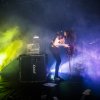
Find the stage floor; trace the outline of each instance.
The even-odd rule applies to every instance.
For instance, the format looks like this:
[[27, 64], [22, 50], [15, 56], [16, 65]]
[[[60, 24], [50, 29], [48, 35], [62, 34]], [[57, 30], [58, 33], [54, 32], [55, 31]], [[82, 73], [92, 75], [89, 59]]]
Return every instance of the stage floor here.
[[83, 81], [82, 77], [78, 76], [71, 76], [73, 77], [68, 77], [62, 81], [56, 81], [56, 82], [52, 80], [47, 80], [44, 82], [23, 82], [23, 83], [17, 80], [9, 80], [5, 81], [3, 79], [0, 83], [0, 100], [58, 100], [56, 99], [61, 100], [82, 100], [83, 94], [82, 94], [85, 90], [90, 89], [91, 89], [91, 91], [90, 95], [86, 95], [84, 100], [100, 100], [99, 93], [100, 93], [98, 90], [98, 92], [94, 90], [89, 86], [83, 83], [85, 82]]

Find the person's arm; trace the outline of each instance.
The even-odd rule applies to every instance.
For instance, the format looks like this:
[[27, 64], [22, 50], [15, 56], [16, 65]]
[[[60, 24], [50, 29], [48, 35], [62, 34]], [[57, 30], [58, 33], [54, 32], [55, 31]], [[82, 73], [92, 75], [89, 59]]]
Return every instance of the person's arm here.
[[69, 44], [66, 44], [62, 43], [64, 44], [59, 44], [59, 46], [62, 46], [67, 48], [70, 47]]

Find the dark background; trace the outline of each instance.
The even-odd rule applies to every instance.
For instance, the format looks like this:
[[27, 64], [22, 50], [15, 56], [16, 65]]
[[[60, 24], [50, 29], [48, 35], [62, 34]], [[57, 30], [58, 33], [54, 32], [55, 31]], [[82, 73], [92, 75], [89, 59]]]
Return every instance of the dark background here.
[[[34, 27], [41, 27], [43, 31], [43, 28], [47, 29], [45, 30], [55, 31], [59, 30], [63, 30], [67, 28], [72, 28], [75, 30], [81, 31], [80, 35], [82, 33], [84, 28], [84, 31], [92, 31], [94, 26], [94, 30], [98, 29], [99, 26], [100, 28], [100, 10], [99, 12], [100, 5], [100, 1], [98, 0], [0, 0], [0, 21], [1, 25], [7, 21], [9, 19], [11, 20], [12, 18], [12, 22], [10, 23], [14, 23], [16, 18], [21, 20], [18, 21], [21, 23], [22, 27], [27, 28], [31, 23], [33, 26]], [[24, 27], [23, 25], [24, 23]]]

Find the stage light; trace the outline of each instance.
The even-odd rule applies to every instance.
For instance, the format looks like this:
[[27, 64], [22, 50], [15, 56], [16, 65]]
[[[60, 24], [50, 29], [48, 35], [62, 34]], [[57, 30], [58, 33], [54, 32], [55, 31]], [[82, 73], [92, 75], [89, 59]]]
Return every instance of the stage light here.
[[6, 68], [6, 65], [10, 63], [12, 61], [20, 54], [22, 50], [20, 49], [23, 47], [23, 43], [25, 43], [20, 39], [19, 38], [19, 34], [21, 33], [19, 28], [17, 27], [19, 26], [14, 26], [14, 27], [6, 29], [5, 31], [1, 32], [0, 41], [1, 39], [0, 44], [1, 42], [0, 53], [0, 72], [5, 66]]
[[3, 61], [6, 57], [6, 55], [4, 54], [0, 54], [0, 67], [2, 65]]

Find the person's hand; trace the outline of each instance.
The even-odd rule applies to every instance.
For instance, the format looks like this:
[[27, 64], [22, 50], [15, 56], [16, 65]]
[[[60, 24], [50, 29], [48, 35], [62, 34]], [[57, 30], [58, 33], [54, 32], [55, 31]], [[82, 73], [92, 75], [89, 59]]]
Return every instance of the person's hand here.
[[69, 48], [70, 47], [69, 44], [64, 44], [65, 49], [66, 48]]

